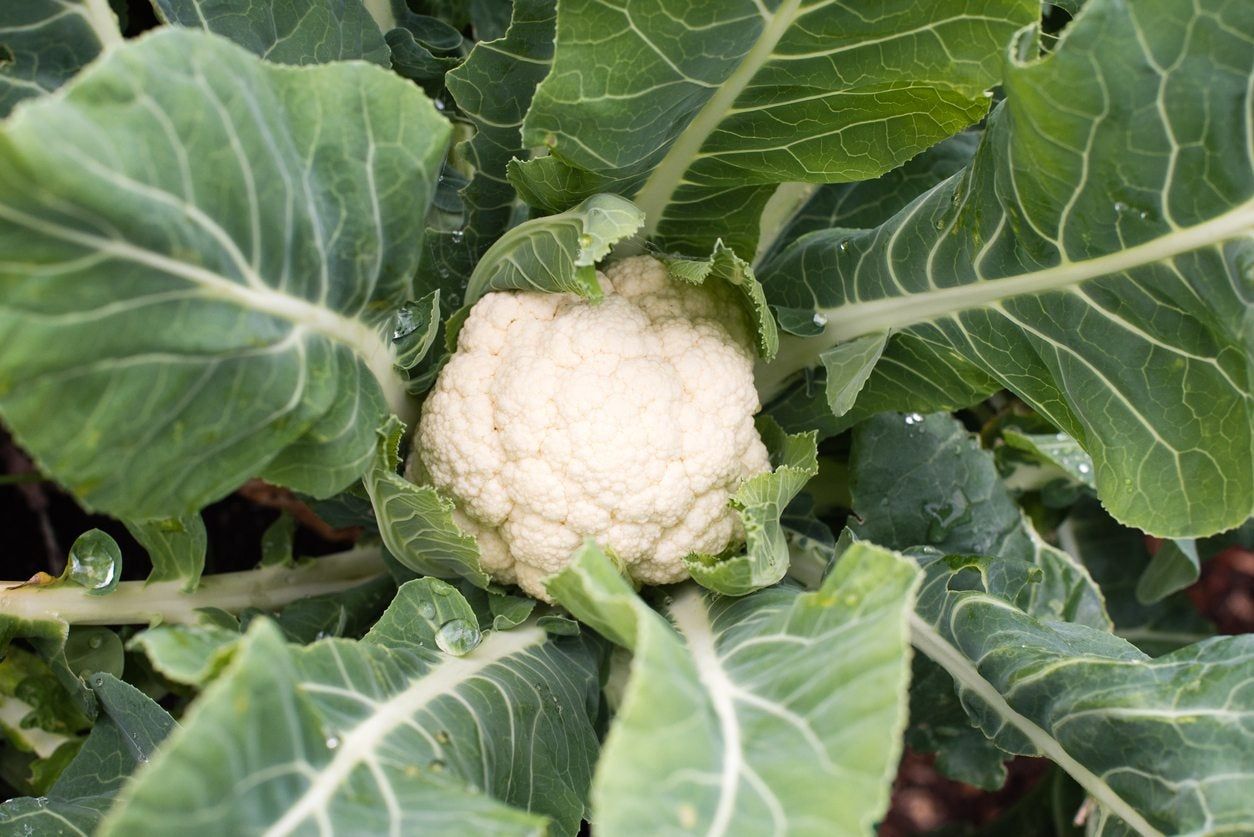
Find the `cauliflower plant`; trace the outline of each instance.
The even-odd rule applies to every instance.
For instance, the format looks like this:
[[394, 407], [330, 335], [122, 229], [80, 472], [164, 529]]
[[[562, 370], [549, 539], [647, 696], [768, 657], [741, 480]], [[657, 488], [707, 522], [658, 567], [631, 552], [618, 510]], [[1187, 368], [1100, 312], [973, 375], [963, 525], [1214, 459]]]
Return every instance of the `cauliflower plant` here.
[[744, 536], [738, 516], [727, 501], [743, 479], [770, 470], [769, 457], [752, 419], [760, 405], [753, 378], [754, 355], [749, 321], [726, 288], [684, 285], [671, 279], [665, 265], [648, 255], [622, 260], [598, 275], [606, 297], [596, 304], [572, 295], [535, 292], [490, 292], [474, 305], [460, 332], [457, 348], [427, 400], [417, 431], [416, 450], [426, 477], [457, 500], [456, 522], [479, 541], [483, 568], [499, 581], [516, 583], [531, 595], [548, 599], [542, 582], [565, 565], [574, 550], [589, 536], [614, 553], [634, 580], [647, 584], [672, 583], [688, 577], [683, 558], [693, 552], [717, 554]]

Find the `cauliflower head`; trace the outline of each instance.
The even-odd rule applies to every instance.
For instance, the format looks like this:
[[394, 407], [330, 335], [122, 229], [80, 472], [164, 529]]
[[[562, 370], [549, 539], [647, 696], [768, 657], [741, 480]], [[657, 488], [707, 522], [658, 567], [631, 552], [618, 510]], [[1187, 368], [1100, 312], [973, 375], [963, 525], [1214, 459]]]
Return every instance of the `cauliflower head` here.
[[599, 276], [606, 298], [595, 304], [570, 294], [499, 292], [487, 294], [474, 305], [460, 332], [457, 347], [427, 400], [416, 433], [417, 468], [457, 501], [456, 522], [479, 542], [483, 568], [494, 578], [548, 600], [543, 581], [562, 568], [586, 537], [615, 553], [631, 577], [646, 584], [672, 583], [688, 577], [683, 558], [693, 552], [717, 554], [745, 536], [739, 518], [727, 501], [743, 479], [770, 470], [769, 457], [752, 419], [760, 406], [754, 382], [751, 324], [726, 287], [690, 286], [672, 281], [664, 264], [647, 255], [618, 261]]

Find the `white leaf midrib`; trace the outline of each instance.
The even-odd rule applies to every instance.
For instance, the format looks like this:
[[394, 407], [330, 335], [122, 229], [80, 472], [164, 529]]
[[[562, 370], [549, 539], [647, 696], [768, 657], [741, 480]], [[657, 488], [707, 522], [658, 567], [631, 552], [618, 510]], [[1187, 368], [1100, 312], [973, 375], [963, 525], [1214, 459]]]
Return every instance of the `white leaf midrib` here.
[[521, 653], [546, 641], [547, 635], [543, 629], [532, 625], [494, 634], [464, 658], [448, 656], [402, 691], [374, 707], [369, 717], [340, 736], [340, 742], [330, 762], [322, 767], [304, 794], [292, 804], [284, 815], [264, 832], [264, 837], [285, 837], [294, 833], [311, 817], [328, 805], [356, 767], [373, 762], [373, 755], [389, 732], [412, 722], [414, 715], [437, 698], [452, 692], [485, 669], [511, 656]]
[[1162, 837], [1162, 833], [1157, 830], [1129, 803], [1120, 796], [1110, 785], [1071, 756], [1049, 732], [1012, 708], [1000, 692], [980, 674], [977, 668], [934, 627], [915, 613], [910, 614], [911, 643], [921, 652], [945, 669], [958, 685], [974, 694], [987, 704], [1007, 723], [1024, 735], [1039, 751], [1057, 764], [1082, 786], [1089, 795], [1139, 833], [1148, 837]]
[[1032, 272], [995, 278], [979, 277], [972, 282], [934, 290], [886, 296], [877, 299], [816, 308], [816, 314], [826, 319], [823, 333], [808, 337], [782, 334], [777, 357], [770, 364], [760, 364], [755, 374], [764, 404], [781, 391], [794, 372], [811, 367], [822, 352], [844, 342], [880, 331], [892, 332], [1021, 297], [1064, 290], [1098, 278], [1127, 272], [1254, 233], [1254, 198], [1197, 225], [1177, 228], [1144, 243], [1086, 260], [1070, 261]]
[[802, 0], [784, 0], [764, 26], [758, 38], [739, 64], [697, 113], [696, 117], [684, 128], [634, 198], [634, 202], [646, 214], [645, 236], [651, 237], [655, 234], [664, 211], [687, 171], [707, 139], [722, 122], [736, 100], [774, 53], [775, 48], [797, 16]]
[[734, 698], [736, 686], [723, 669], [715, 644], [713, 628], [700, 590], [691, 587], [675, 598], [667, 611], [676, 628], [686, 639], [689, 651], [718, 721], [723, 744], [719, 783], [719, 795], [714, 815], [705, 837], [722, 837], [727, 834], [735, 811], [741, 773], [746, 768]]
[[1025, 295], [1033, 295], [1062, 289], [1104, 276], [1121, 273], [1223, 242], [1254, 231], [1254, 198], [1210, 219], [1190, 227], [1181, 227], [1137, 245], [1081, 261], [1066, 261], [1048, 268], [1000, 278], [981, 278], [963, 285], [819, 309], [828, 318], [824, 336], [839, 342], [883, 330], [898, 329]]

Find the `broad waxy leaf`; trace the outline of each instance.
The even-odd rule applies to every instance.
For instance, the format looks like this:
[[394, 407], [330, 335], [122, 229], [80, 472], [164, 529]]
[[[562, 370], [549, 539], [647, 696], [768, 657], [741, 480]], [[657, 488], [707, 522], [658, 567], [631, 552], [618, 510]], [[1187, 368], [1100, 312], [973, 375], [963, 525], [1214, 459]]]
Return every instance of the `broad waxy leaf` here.
[[1052, 54], [1032, 60], [1033, 40], [1026, 32], [1012, 50], [1005, 72], [1006, 101], [991, 118], [972, 164], [873, 231], [814, 233], [800, 240], [761, 271], [769, 297], [782, 307], [815, 310], [827, 320], [824, 335], [781, 347], [780, 358], [802, 359], [808, 346], [811, 366], [825, 348], [866, 334], [906, 329], [937, 360], [953, 354], [1017, 393], [1091, 454], [1098, 493], [1117, 519], [1157, 535], [1187, 538], [1231, 528], [1248, 518], [1254, 505], [1254, 419], [1251, 412], [1250, 263], [1254, 256], [1254, 169], [1251, 159], [1248, 80], [1254, 72], [1254, 6], [1211, 0], [1193, 5], [1157, 0], [1134, 3], [1093, 0], [1071, 26]]
[[603, 834], [864, 834], [883, 813], [899, 753], [909, 658], [905, 625], [918, 575], [912, 563], [883, 549], [858, 544], [850, 549], [817, 592], [777, 586], [739, 599], [717, 597], [691, 585], [677, 589], [661, 615], [649, 609], [600, 550], [589, 543], [549, 585], [549, 591], [581, 621], [633, 652], [630, 679], [598, 764], [592, 792], [592, 820]]
[[752, 0], [618, 0], [612, 3], [565, 0], [558, 7], [557, 43], [552, 72], [540, 85], [523, 127], [527, 146], [549, 146], [551, 154], [514, 168], [514, 182], [527, 185], [528, 199], [550, 209], [562, 209], [594, 191], [613, 191], [632, 196], [648, 216], [648, 232], [665, 247], [701, 255], [720, 237], [738, 253], [753, 253], [761, 211], [777, 184], [787, 181], [830, 182], [873, 178], [981, 118], [989, 106], [984, 91], [998, 81], [999, 53], [1014, 31], [1036, 19], [1039, 6], [1029, 0], [928, 4], [893, 2], [858, 11], [839, 3], [793, 0], [763, 3]]
[[1192, 539], [1163, 542], [1139, 578], [1135, 594], [1142, 603], [1151, 604], [1194, 583], [1199, 577], [1201, 568], [1197, 544]]
[[[448, 124], [411, 84], [363, 63], [291, 68], [267, 64], [214, 36], [171, 28], [117, 48], [57, 96], [26, 107], [0, 130], [0, 414], [45, 471], [67, 485], [88, 505], [135, 521], [187, 514], [257, 475], [319, 497], [336, 493], [367, 469], [386, 410], [410, 413], [384, 329], [394, 308], [416, 296], [412, 284], [422, 239], [422, 220], [449, 133]], [[61, 405], [55, 423], [47, 420], [48, 403]]]
[[1031, 570], [1018, 561], [981, 562], [957, 557], [933, 561], [919, 596], [919, 615], [911, 620], [911, 637], [917, 649], [942, 665], [959, 685], [966, 706], [984, 730], [1006, 748], [1048, 756], [1077, 780], [1100, 805], [1089, 825], [1092, 834], [1242, 833], [1254, 827], [1248, 789], [1254, 779], [1254, 734], [1248, 721], [1254, 714], [1248, 676], [1254, 661], [1254, 637], [1247, 635], [1209, 639], [1153, 660], [1122, 639], [1087, 626], [1034, 619], [996, 593], [1017, 573]]
[[771, 456], [773, 471], [750, 478], [740, 485], [728, 501], [739, 512], [746, 534], [746, 544], [742, 552], [727, 556], [691, 555], [685, 557], [685, 563], [693, 579], [703, 586], [725, 595], [740, 596], [773, 584], [782, 579], [789, 567], [790, 550], [781, 520], [785, 508], [818, 471], [814, 434], [787, 435], [770, 418], [757, 421], [758, 429]]
[[1015, 559], [1040, 568], [1042, 575], [1020, 604], [1033, 616], [1088, 625], [1106, 631], [1110, 626], [1101, 592], [1078, 559], [1042, 541], [999, 477], [992, 454], [981, 449], [977, 439], [950, 415], [883, 414], [861, 424], [855, 431], [851, 467], [853, 508], [860, 521], [850, 527], [859, 538], [900, 551], [926, 546], [944, 554], [988, 555], [999, 559]]
[[1009, 447], [1033, 457], [1039, 462], [1057, 467], [1073, 480], [1090, 488], [1095, 488], [1092, 459], [1073, 438], [1064, 433], [1050, 434], [1030, 434], [1008, 428], [1002, 433], [1002, 438]]
[[1205, 639], [1214, 634], [1214, 630], [1183, 593], [1174, 593], [1150, 605], [1142, 603], [1135, 593], [1140, 577], [1151, 561], [1143, 533], [1120, 526], [1092, 499], [1076, 504], [1058, 530], [1059, 543], [1065, 550], [1083, 563], [1101, 588], [1116, 634], [1132, 643], [1151, 656], [1156, 656]]
[[265, 2], [230, 0], [154, 0], [154, 5], [167, 23], [208, 30], [224, 37], [265, 59], [282, 64], [313, 64], [341, 60], [360, 59], [387, 66], [389, 62], [389, 51], [379, 28], [360, 0], [272, 0]]
[[487, 292], [501, 290], [532, 290], [572, 293], [593, 299], [600, 299], [602, 290], [596, 278], [595, 264], [608, 255], [613, 245], [634, 235], [644, 223], [644, 217], [640, 210], [627, 200], [612, 194], [593, 195], [567, 212], [526, 221], [504, 234], [484, 254], [470, 278], [465, 297], [465, 306], [470, 306]]
[[0, 5], [0, 117], [6, 116], [19, 101], [44, 94], [59, 87], [108, 46], [121, 42], [122, 38], [117, 18], [107, 0], [13, 0]]
[[52, 786], [45, 798], [16, 798], [0, 804], [0, 832], [7, 834], [44, 835], [93, 835], [103, 815], [110, 808], [117, 792], [133, 771], [147, 760], [175, 726], [173, 719], [152, 700], [132, 686], [102, 672], [92, 678], [91, 685], [102, 711], [81, 749]]
[[465, 226], [461, 242], [466, 250], [469, 263], [473, 264], [509, 225], [514, 209], [515, 191], [506, 178], [508, 162], [515, 157], [525, 157], [521, 134], [523, 120], [537, 85], [548, 72], [552, 55], [556, 13], [554, 0], [514, 0], [508, 29], [500, 41], [479, 41], [462, 65], [448, 74], [445, 82], [457, 105], [475, 126], [475, 136], [459, 148], [475, 171], [461, 194], [465, 209]]
[[208, 537], [202, 517], [198, 514], [188, 514], [180, 517], [126, 524], [128, 531], [147, 551], [153, 567], [148, 577], [149, 581], [162, 581], [183, 580], [185, 592], [191, 592], [198, 586], [205, 563], [208, 544]]
[[453, 520], [454, 502], [429, 485], [416, 485], [398, 474], [398, 450], [405, 427], [393, 417], [378, 433], [378, 447], [374, 463], [362, 481], [374, 507], [380, 536], [391, 555], [415, 573], [444, 577], [461, 577], [480, 587], [487, 587], [490, 581], [479, 565], [479, 550], [474, 538], [461, 530]]
[[[993, 555], [999, 560], [1016, 560], [1040, 569], [1033, 583], [1016, 589], [1019, 605], [1038, 617], [1076, 622], [1104, 630], [1109, 628], [1102, 593], [1077, 559], [1043, 542], [1000, 480], [992, 454], [980, 449], [978, 441], [949, 415], [883, 414], [863, 423], [856, 430], [850, 466], [853, 510], [861, 521], [852, 527], [859, 537], [891, 548], [913, 551], [920, 547], [944, 553]], [[927, 660], [916, 660], [911, 693], [911, 724], [908, 741], [914, 749], [938, 752], [938, 767], [954, 778], [986, 788], [998, 788], [1004, 779], [1003, 760], [1007, 757], [973, 728], [954, 695], [949, 677]]]
[[[1001, 387], [997, 381], [947, 347], [937, 347], [911, 333], [876, 332], [842, 342], [816, 358], [821, 365], [814, 379], [774, 399], [776, 369], [788, 370], [797, 364], [790, 359], [799, 346], [787, 339], [778, 364], [759, 369], [759, 388], [768, 397], [770, 414], [787, 430], [816, 429], [821, 439], [843, 431], [875, 413], [887, 410], [929, 412], [958, 409], [974, 404]], [[969, 162], [978, 144], [979, 132], [968, 131], [950, 138], [875, 180], [823, 186], [817, 190], [780, 235], [777, 242], [791, 242], [802, 235], [834, 228], [865, 228], [878, 226]], [[782, 329], [799, 337], [821, 334], [828, 321], [826, 315], [811, 309], [776, 308]], [[761, 261], [765, 264], [783, 248], [777, 247]]]
[[311, 829], [344, 833], [418, 833], [541, 834], [551, 820], [553, 833], [574, 834], [578, 830], [597, 745], [589, 717], [596, 712], [597, 664], [586, 639], [553, 640], [534, 625], [495, 634], [462, 658], [438, 653], [436, 634], [420, 614], [435, 602], [417, 581], [403, 587], [377, 629], [360, 642], [328, 638], [306, 647], [286, 645], [274, 625], [259, 619], [249, 631], [226, 673], [210, 685], [185, 717], [183, 728], [136, 777], [102, 829], [102, 835], [158, 835], [174, 820], [187, 835], [227, 833], [303, 834]]

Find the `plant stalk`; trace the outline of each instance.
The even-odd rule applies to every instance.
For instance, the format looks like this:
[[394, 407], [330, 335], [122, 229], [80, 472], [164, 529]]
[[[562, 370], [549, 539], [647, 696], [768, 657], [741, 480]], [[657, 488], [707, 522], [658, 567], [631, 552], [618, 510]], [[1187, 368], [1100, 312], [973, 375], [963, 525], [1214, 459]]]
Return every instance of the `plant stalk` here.
[[306, 597], [340, 592], [386, 573], [380, 546], [374, 545], [310, 560], [296, 566], [277, 565], [245, 571], [204, 576], [195, 592], [183, 593], [184, 580], [155, 582], [131, 581], [120, 583], [114, 591], [104, 596], [91, 596], [83, 589], [69, 584], [55, 587], [21, 582], [0, 582], [0, 616], [28, 620], [57, 620], [76, 625], [110, 625], [196, 622], [199, 608], [216, 608], [234, 613], [250, 608], [274, 610]]

